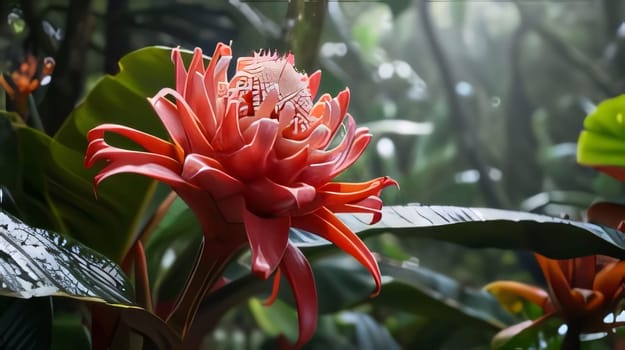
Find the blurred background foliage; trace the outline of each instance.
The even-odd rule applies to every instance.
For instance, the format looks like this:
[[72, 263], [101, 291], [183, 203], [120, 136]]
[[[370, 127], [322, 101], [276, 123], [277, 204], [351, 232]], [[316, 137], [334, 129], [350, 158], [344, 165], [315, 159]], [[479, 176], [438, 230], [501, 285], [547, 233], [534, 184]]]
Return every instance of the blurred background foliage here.
[[[357, 181], [388, 174], [399, 181], [402, 190], [385, 193], [385, 204], [418, 203], [507, 208], [584, 220], [584, 210], [596, 199], [622, 200], [623, 184], [575, 164], [576, 141], [584, 118], [600, 100], [625, 93], [625, 3], [611, 0], [581, 1], [305, 1], [231, 0], [227, 1], [159, 0], [5, 0], [0, 6], [0, 43], [0, 71], [11, 72], [31, 53], [41, 61], [49, 55], [57, 62], [51, 82], [36, 91], [35, 100], [45, 132], [53, 136], [76, 105], [104, 73], [115, 74], [118, 70], [117, 62], [125, 53], [149, 45], [181, 46], [190, 49], [199, 45], [208, 55], [217, 41], [232, 42], [236, 57], [261, 49], [295, 52], [297, 68], [307, 72], [323, 69], [321, 90], [333, 94], [348, 86], [351, 92], [350, 112], [361, 125], [368, 126], [375, 138], [363, 158], [342, 177]], [[448, 327], [439, 328], [444, 320], [431, 320], [406, 312], [390, 312], [383, 301], [372, 300], [353, 310], [327, 314], [320, 322], [318, 335], [310, 346], [346, 349], [387, 344], [409, 348], [430, 347], [453, 348], [460, 344], [488, 344], [488, 333], [472, 333], [463, 328], [450, 336]], [[411, 259], [416, 264], [451, 276], [464, 285], [477, 288], [500, 277], [532, 282], [537, 270], [526, 255], [500, 250], [473, 250], [430, 240], [407, 240], [383, 234], [367, 242], [375, 250], [397, 260]], [[263, 334], [275, 335], [296, 325], [279, 321], [281, 303], [265, 311], [255, 300], [229, 313], [208, 343], [208, 348], [247, 348], [264, 341]], [[32, 114], [26, 121], [33, 124]]]

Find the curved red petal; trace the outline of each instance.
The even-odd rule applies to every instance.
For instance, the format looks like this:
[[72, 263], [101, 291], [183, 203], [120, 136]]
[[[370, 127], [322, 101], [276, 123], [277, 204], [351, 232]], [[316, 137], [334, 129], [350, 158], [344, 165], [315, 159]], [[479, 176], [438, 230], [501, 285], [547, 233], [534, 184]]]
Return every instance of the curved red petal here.
[[105, 133], [109, 132], [117, 134], [125, 137], [136, 143], [147, 151], [149, 152], [156, 153], [175, 159], [181, 160], [179, 151], [175, 145], [171, 143], [154, 136], [135, 129], [120, 125], [114, 124], [102, 124], [88, 131], [87, 138], [89, 142], [99, 139], [104, 140]]
[[[185, 99], [175, 90], [168, 88], [162, 88], [154, 97], [149, 99], [160, 118], [174, 141], [182, 146], [186, 153], [196, 153], [209, 154], [213, 152], [213, 149], [206, 138], [195, 114]], [[164, 96], [171, 95], [176, 101], [175, 105]]]
[[299, 334], [298, 339], [294, 347], [300, 348], [311, 339], [315, 332], [317, 326], [318, 310], [318, 304], [316, 288], [313, 274], [309, 263], [299, 249], [288, 243], [283, 260], [280, 267], [292, 288], [298, 312], [298, 322]]
[[341, 221], [331, 212], [327, 208], [323, 207], [312, 214], [299, 217], [292, 217], [292, 224], [293, 226], [313, 233], [328, 240], [347, 253], [351, 255], [363, 265], [371, 274], [376, 284], [376, 288], [372, 296], [379, 294], [381, 287], [381, 277], [379, 267], [375, 258], [371, 252], [361, 239], [355, 234]]
[[288, 233], [290, 226], [290, 217], [262, 218], [247, 210], [244, 210], [243, 217], [245, 227], [252, 254], [252, 271], [264, 279], [268, 278], [278, 266], [285, 252], [288, 242]]
[[152, 98], [148, 98], [148, 100], [157, 114], [171, 138], [173, 142], [187, 153], [191, 149], [189, 140], [187, 139], [187, 135], [176, 109], [176, 106], [163, 96], [167, 93], [162, 90]]
[[356, 139], [356, 124], [352, 117], [348, 115], [346, 129], [346, 135], [340, 143], [334, 149], [326, 151], [318, 150], [311, 152], [309, 159], [310, 164], [307, 168], [303, 170], [300, 176], [300, 180], [312, 184], [318, 185], [326, 182], [332, 179], [332, 174], [335, 168], [339, 167], [349, 155], [349, 151]]
[[397, 185], [396, 181], [388, 177], [379, 177], [366, 182], [356, 183], [333, 182], [327, 183], [319, 188], [318, 189], [318, 193], [323, 199], [323, 203], [331, 206], [345, 204], [356, 204], [356, 203], [372, 196], [379, 196], [381, 191], [388, 186]]
[[217, 103], [219, 85], [221, 83], [227, 83], [227, 76], [226, 78], [227, 69], [232, 58], [232, 51], [229, 45], [220, 42], [217, 45], [204, 75], [204, 82], [209, 100], [209, 102], [214, 112], [219, 116], [219, 107]]
[[371, 196], [362, 200], [352, 204], [325, 205], [329, 210], [335, 213], [358, 213], [373, 214], [372, 219], [369, 224], [374, 224], [380, 221], [382, 217], [382, 213], [381, 209], [383, 204], [382, 200], [376, 196]]

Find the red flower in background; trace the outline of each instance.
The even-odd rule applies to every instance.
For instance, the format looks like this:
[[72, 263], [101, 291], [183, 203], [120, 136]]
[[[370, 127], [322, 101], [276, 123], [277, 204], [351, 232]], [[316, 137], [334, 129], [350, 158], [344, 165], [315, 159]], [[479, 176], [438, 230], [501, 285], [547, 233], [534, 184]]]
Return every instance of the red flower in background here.
[[[365, 245], [334, 213], [348, 212], [373, 214], [372, 224], [380, 219], [382, 203], [378, 195], [384, 187], [395, 184], [394, 180], [384, 177], [361, 183], [330, 182], [331, 180], [355, 162], [363, 152], [371, 138], [367, 128], [357, 128], [354, 119], [347, 112], [350, 94], [347, 88], [334, 98], [325, 93], [314, 103], [321, 76], [319, 71], [309, 76], [295, 71], [293, 55], [282, 56], [262, 52], [238, 59], [235, 76], [228, 80], [227, 71], [232, 55], [230, 46], [219, 43], [209, 64], [205, 68], [201, 50], [197, 48], [187, 71], [177, 48], [172, 51], [176, 72], [176, 89], [164, 88], [149, 100], [168, 132], [171, 140], [164, 140], [124, 126], [108, 124], [98, 126], [89, 132], [85, 164], [90, 168], [96, 161], [104, 160], [108, 163], [95, 178], [96, 184], [117, 173], [134, 173], [148, 176], [168, 184], [185, 200], [201, 222], [204, 234], [204, 249], [221, 256], [223, 265], [248, 241], [252, 254], [252, 271], [260, 277], [267, 278], [275, 271], [284, 273], [294, 291], [298, 312], [300, 333], [297, 345], [301, 345], [312, 337], [317, 323], [317, 296], [311, 269], [303, 254], [288, 241], [289, 227], [296, 227], [319, 235], [353, 256], [370, 271], [377, 285], [376, 294], [380, 287], [380, 272], [373, 255]], [[143, 147], [146, 151], [131, 151], [109, 145], [104, 138], [106, 132], [122, 135]], [[334, 140], [342, 128], [345, 134], [341, 140]], [[199, 284], [205, 289], [210, 282], [205, 281]]]
[[617, 327], [624, 326], [623, 322], [605, 323], [604, 318], [611, 313], [618, 314], [621, 310], [623, 297], [625, 297], [625, 262], [609, 257], [597, 255], [560, 260], [550, 259], [535, 253], [535, 255], [545, 277], [548, 287], [547, 291], [536, 287], [513, 281], [495, 281], [484, 288], [493, 293], [508, 310], [518, 314], [522, 308], [521, 299], [529, 301], [541, 307], [543, 314], [540, 318], [514, 326], [502, 331], [497, 337], [509, 337], [518, 333], [530, 326], [540, 323], [552, 317], [561, 318], [576, 334], [583, 333], [602, 332]]

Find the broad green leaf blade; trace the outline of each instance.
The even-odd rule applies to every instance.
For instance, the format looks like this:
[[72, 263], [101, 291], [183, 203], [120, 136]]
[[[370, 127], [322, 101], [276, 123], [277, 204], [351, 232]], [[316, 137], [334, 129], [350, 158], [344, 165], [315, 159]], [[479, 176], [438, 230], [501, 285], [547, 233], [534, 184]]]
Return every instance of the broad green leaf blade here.
[[584, 130], [580, 135], [578, 142], [577, 155], [577, 159], [580, 164], [598, 167], [614, 167], [618, 168], [625, 167], [625, 94], [620, 96], [605, 100], [599, 104], [593, 112], [587, 116], [584, 122]]
[[162, 197], [154, 198], [156, 186], [154, 181], [139, 176], [125, 175], [114, 177], [102, 184], [97, 191], [97, 200], [93, 193], [93, 178], [97, 169], [84, 170], [83, 159], [87, 144], [86, 133], [94, 127], [104, 123], [116, 123], [132, 127], [162, 137], [166, 137], [164, 129], [147, 100], [162, 88], [174, 86], [174, 68], [170, 58], [170, 49], [149, 47], [132, 52], [120, 60], [120, 73], [102, 78], [66, 121], [55, 136], [49, 150], [51, 159], [48, 175], [52, 200], [68, 229], [68, 233], [117, 261], [121, 259], [131, 246], [145, 221], [147, 215]]
[[132, 287], [116, 264], [94, 251], [56, 233], [30, 227], [10, 215], [0, 212], [0, 295], [21, 298], [48, 296], [65, 296], [81, 298], [85, 300], [99, 300], [107, 303], [133, 305]]
[[[568, 220], [531, 213], [494, 209], [445, 206], [432, 206], [409, 205], [405, 206], [384, 206], [382, 220], [374, 225], [369, 225], [369, 217], [358, 214], [344, 214], [338, 215], [352, 230], [364, 238], [386, 232], [390, 232], [401, 237], [412, 238], [428, 238], [451, 242], [475, 248], [496, 248], [534, 251], [551, 258], [560, 259], [587, 255], [600, 254], [621, 258], [625, 257], [625, 236], [618, 230], [594, 224]], [[328, 245], [329, 242], [303, 230], [291, 229], [291, 241], [301, 248], [313, 248]]]
[[65, 228], [56, 211], [51, 204], [47, 189], [45, 168], [49, 158], [47, 150], [51, 139], [43, 133], [19, 124], [14, 124], [8, 121], [4, 116], [0, 116], [0, 128], [2, 135], [1, 154], [0, 167], [3, 175], [0, 175], [0, 185], [6, 190], [7, 202], [3, 207], [9, 209], [18, 214], [25, 221], [32, 225], [64, 232]]

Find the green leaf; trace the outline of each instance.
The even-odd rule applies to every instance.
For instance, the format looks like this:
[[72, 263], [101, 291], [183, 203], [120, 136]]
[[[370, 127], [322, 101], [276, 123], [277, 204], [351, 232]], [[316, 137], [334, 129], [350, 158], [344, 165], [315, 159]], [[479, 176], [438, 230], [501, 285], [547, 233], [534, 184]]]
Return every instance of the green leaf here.
[[433, 320], [442, 320], [448, 323], [479, 328], [483, 330], [497, 331], [514, 322], [514, 318], [502, 309], [497, 299], [487, 292], [466, 287], [460, 283], [444, 275], [420, 266], [410, 261], [399, 263], [383, 259], [378, 262], [383, 275], [393, 279], [385, 284], [379, 297], [373, 300], [375, 304], [391, 306], [397, 309], [426, 317]]
[[21, 298], [48, 296], [63, 296], [76, 297], [85, 300], [97, 300], [108, 303], [133, 305], [132, 287], [116, 264], [92, 250], [54, 232], [30, 227], [8, 214], [0, 212], [0, 272], [0, 295]]
[[[15, 199], [19, 214], [29, 224], [66, 233], [115, 260], [120, 261], [133, 243], [145, 222], [164, 195], [156, 191], [155, 182], [143, 177], [125, 174], [111, 178], [103, 183], [94, 195], [93, 178], [98, 169], [85, 170], [83, 162], [87, 144], [86, 135], [91, 128], [104, 123], [116, 123], [126, 125], [165, 138], [166, 134], [160, 121], [147, 101], [147, 97], [153, 96], [161, 87], [174, 87], [174, 67], [170, 58], [170, 48], [149, 47], [128, 54], [120, 62], [121, 70], [119, 74], [102, 78], [79, 106], [69, 117], [53, 139], [26, 126], [15, 126], [11, 129], [5, 120], [0, 127], [0, 145], [14, 145], [12, 137], [17, 139], [17, 151], [8, 148], [0, 158], [0, 165], [10, 162], [6, 167], [15, 171], [7, 171], [0, 179], [0, 185], [5, 185]], [[125, 140], [111, 139], [111, 143], [129, 148], [138, 147]], [[183, 56], [188, 59], [189, 53], [184, 51]]]
[[599, 104], [592, 113], [588, 115], [584, 121], [584, 130], [580, 135], [578, 142], [577, 155], [578, 162], [585, 165], [596, 166], [625, 166], [625, 95], [621, 95], [617, 97], [605, 100]]
[[398, 350], [401, 348], [389, 333], [387, 329], [378, 323], [368, 314], [360, 312], [345, 311], [338, 314], [337, 316], [340, 322], [353, 326], [354, 330], [354, 339], [358, 349], [365, 350], [374, 350], [379, 349]]
[[30, 227], [8, 214], [0, 212], [0, 295], [24, 299], [35, 297], [56, 296], [67, 297], [90, 303], [93, 307], [98, 306], [100, 311], [97, 315], [104, 315], [108, 319], [113, 319], [115, 325], [120, 321], [134, 331], [150, 338], [159, 348], [166, 349], [180, 343], [178, 337], [167, 327], [165, 323], [154, 315], [134, 305], [132, 287], [117, 264], [96, 252], [69, 238], [64, 237], [54, 232]]
[[[183, 200], [178, 197], [174, 201], [161, 221], [153, 231], [145, 248], [152, 290], [160, 294], [161, 287], [167, 288], [163, 296], [174, 299], [184, 283], [196, 257], [202, 234], [199, 222]], [[170, 279], [175, 277], [176, 281]]]
[[51, 331], [52, 309], [50, 303], [50, 298], [37, 298], [33, 300], [22, 300], [1, 297], [0, 300], [0, 349], [49, 349], [51, 341]]
[[[0, 169], [3, 169], [0, 173], [0, 184], [14, 184], [17, 180], [17, 173], [15, 164], [18, 164], [17, 159], [17, 138], [14, 132], [9, 119], [5, 117], [0, 117]], [[0, 115], [6, 115], [7, 113], [0, 112]]]
[[272, 336], [276, 336], [283, 334], [291, 341], [297, 341], [298, 329], [296, 311], [291, 307], [280, 300], [276, 300], [271, 306], [264, 306], [259, 299], [251, 298], [248, 305], [251, 313], [262, 330]]
[[[150, 47], [131, 52], [120, 60], [120, 73], [102, 78], [84, 100], [69, 117], [55, 136], [49, 151], [52, 160], [48, 172], [52, 202], [58, 209], [71, 235], [119, 262], [131, 246], [150, 212], [162, 197], [153, 198], [156, 187], [154, 181], [140, 176], [124, 175], [113, 177], [98, 187], [96, 199], [93, 193], [92, 182], [97, 169], [85, 170], [83, 164], [84, 153], [87, 145], [86, 133], [94, 127], [104, 123], [116, 123], [132, 127], [157, 136], [166, 138], [165, 130], [146, 99], [162, 88], [174, 86], [174, 68], [170, 58], [170, 48]], [[126, 147], [137, 147], [129, 142], [112, 139], [112, 143]]]
[[[618, 230], [590, 223], [579, 222], [530, 213], [495, 209], [446, 206], [432, 206], [409, 205], [405, 206], [384, 206], [382, 220], [374, 225], [368, 225], [370, 218], [365, 215], [355, 214], [340, 214], [339, 217], [355, 232], [364, 238], [387, 232], [406, 238], [428, 238], [451, 242], [474, 248], [496, 248], [534, 251], [551, 258], [560, 259], [597, 254], [607, 255], [619, 258], [625, 257], [625, 236]], [[296, 229], [291, 229], [290, 240], [299, 247], [322, 251], [329, 242], [313, 234]]]

